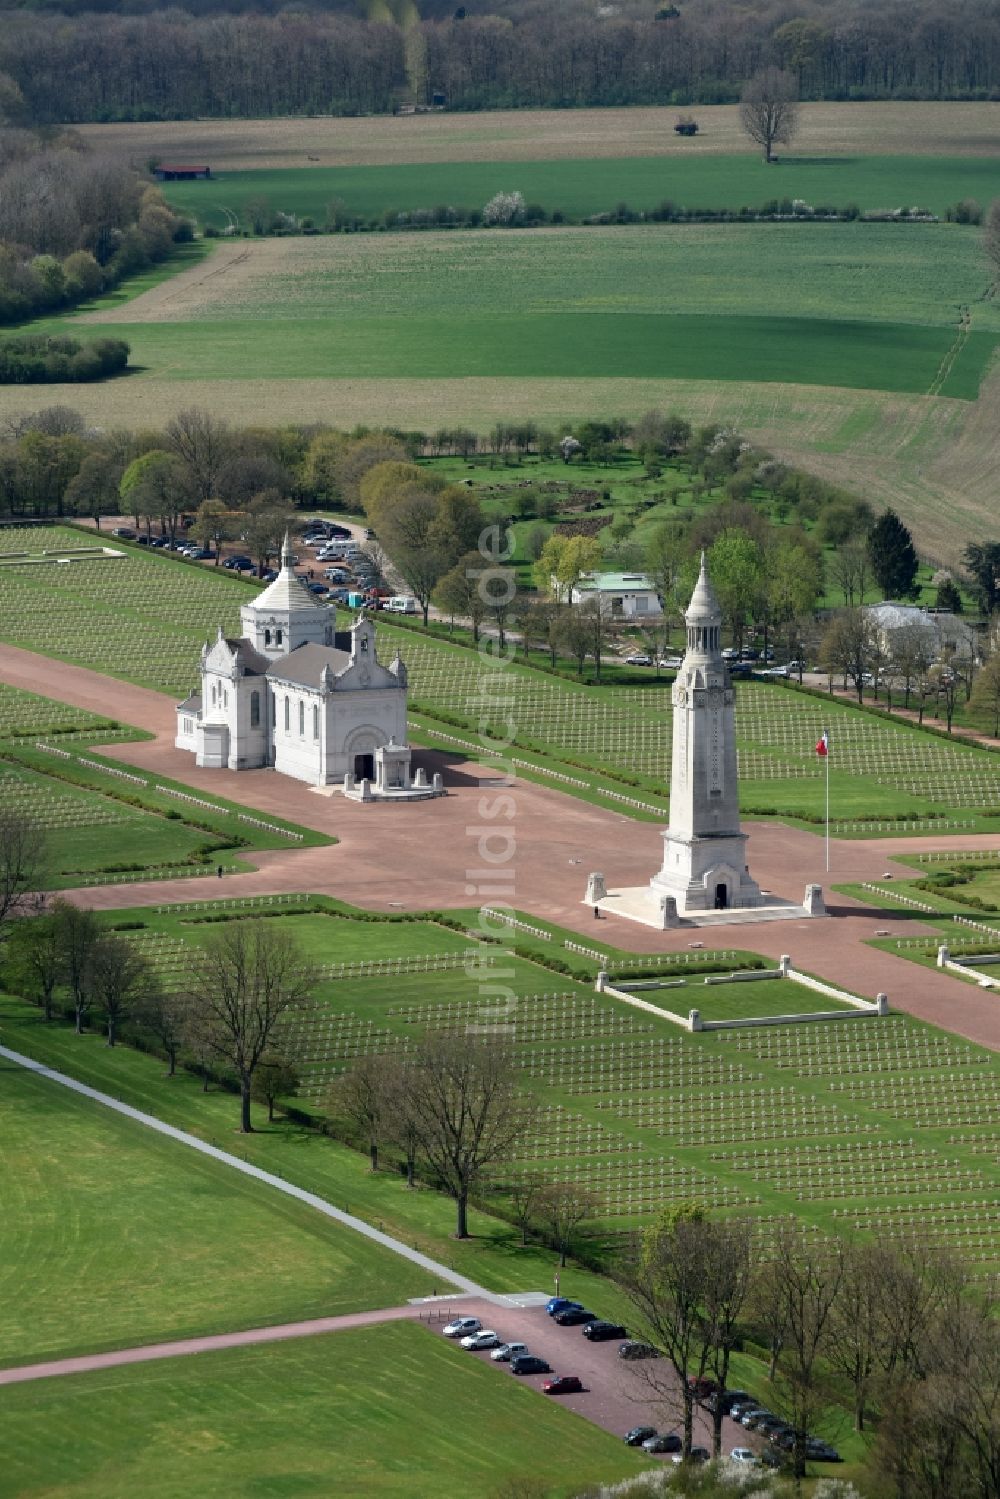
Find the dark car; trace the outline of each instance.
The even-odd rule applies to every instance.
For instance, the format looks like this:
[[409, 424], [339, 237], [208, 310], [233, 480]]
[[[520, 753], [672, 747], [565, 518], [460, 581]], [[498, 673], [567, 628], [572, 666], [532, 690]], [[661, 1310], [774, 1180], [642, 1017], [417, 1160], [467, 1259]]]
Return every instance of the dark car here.
[[526, 1375], [540, 1373], [551, 1373], [551, 1367], [545, 1359], [533, 1354], [523, 1354], [511, 1359], [510, 1364], [511, 1372], [516, 1375]]
[[681, 1451], [682, 1443], [680, 1436], [674, 1432], [655, 1435], [647, 1439], [641, 1444], [644, 1450], [654, 1453], [675, 1453]]
[[572, 1309], [582, 1309], [582, 1304], [569, 1298], [554, 1296], [548, 1301], [545, 1309], [550, 1316], [554, 1316], [557, 1313]]
[[699, 1403], [718, 1393], [718, 1384], [714, 1381], [706, 1378], [688, 1377], [688, 1384]]
[[563, 1375], [544, 1382], [542, 1388], [543, 1393], [558, 1395], [582, 1392], [584, 1387], [580, 1378], [574, 1375]]
[[605, 1321], [595, 1320], [590, 1322], [582, 1328], [583, 1335], [592, 1341], [623, 1340], [627, 1338], [627, 1332], [624, 1326]]
[[745, 1402], [749, 1402], [751, 1398], [748, 1392], [737, 1389], [725, 1389], [722, 1394], [714, 1399], [710, 1398], [706, 1403], [710, 1409], [714, 1410], [716, 1402], [720, 1405], [724, 1414], [730, 1414], [735, 1406]]
[[641, 1446], [643, 1442], [656, 1435], [656, 1428], [651, 1426], [638, 1426], [633, 1428], [625, 1435], [624, 1440], [627, 1445], [634, 1446]]
[[618, 1352], [619, 1358], [627, 1360], [637, 1360], [661, 1357], [659, 1351], [651, 1344], [636, 1340], [627, 1340], [619, 1345]]
[[809, 1439], [806, 1444], [806, 1457], [812, 1461], [836, 1463], [842, 1460], [838, 1451], [828, 1443], [819, 1439]]
[[243, 571], [248, 570], [252, 570], [254, 565], [252, 559], [246, 556], [240, 555], [232, 555], [223, 562], [224, 569]]
[[[710, 1454], [707, 1448], [700, 1446], [692, 1446], [686, 1461], [692, 1464], [699, 1464], [708, 1462], [710, 1459]], [[675, 1462], [681, 1460], [675, 1457]]]
[[582, 1325], [598, 1321], [596, 1314], [581, 1308], [568, 1308], [555, 1314], [553, 1319], [559, 1326], [569, 1326]]

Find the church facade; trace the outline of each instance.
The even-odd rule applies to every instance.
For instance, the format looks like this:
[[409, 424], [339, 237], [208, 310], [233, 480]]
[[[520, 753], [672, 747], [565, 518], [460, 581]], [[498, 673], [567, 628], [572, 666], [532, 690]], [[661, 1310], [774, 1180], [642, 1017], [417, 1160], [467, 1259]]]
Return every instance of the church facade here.
[[410, 750], [406, 741], [407, 671], [398, 657], [387, 667], [378, 660], [374, 624], [362, 615], [348, 631], [336, 632], [332, 607], [318, 603], [294, 572], [287, 536], [279, 576], [252, 602], [241, 607], [241, 638], [218, 637], [202, 648], [199, 689], [177, 707], [176, 748], [194, 752], [198, 766], [236, 770], [267, 767], [317, 787], [338, 786], [359, 800], [410, 800], [443, 793], [438, 775], [430, 783], [422, 771], [411, 777]]
[[687, 649], [672, 690], [673, 730], [669, 826], [665, 831], [662, 869], [650, 881], [655, 894], [675, 899], [677, 914], [761, 905], [761, 889], [750, 876], [746, 852], [747, 836], [740, 828], [735, 732], [735, 696], [727, 664], [721, 653], [722, 612], [708, 576], [703, 555], [699, 577], [686, 613]]

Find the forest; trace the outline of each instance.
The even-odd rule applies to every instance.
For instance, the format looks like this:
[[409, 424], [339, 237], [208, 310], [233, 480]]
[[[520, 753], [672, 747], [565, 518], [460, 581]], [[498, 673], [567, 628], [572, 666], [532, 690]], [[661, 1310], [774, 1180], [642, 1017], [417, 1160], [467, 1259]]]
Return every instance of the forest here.
[[[737, 7], [715, 0], [593, 6], [570, 0], [555, 9], [527, 0], [482, 0], [482, 6], [430, 3], [406, 32], [390, 20], [365, 20], [352, 8], [313, 2], [309, 10], [280, 11], [268, 0], [188, 0], [185, 9], [158, 10], [116, 0], [34, 0], [20, 8], [9, 3], [0, 25], [0, 110], [35, 123], [388, 112], [403, 102], [441, 102], [453, 109], [719, 103], [737, 99], [744, 80], [771, 63], [794, 72], [804, 100], [989, 99], [1000, 97], [1000, 4], [978, 0], [909, 0], [878, 7], [856, 0], [835, 7], [824, 0], [804, 0], [793, 10], [772, 0]], [[66, 13], [59, 26], [52, 26], [52, 10]]]

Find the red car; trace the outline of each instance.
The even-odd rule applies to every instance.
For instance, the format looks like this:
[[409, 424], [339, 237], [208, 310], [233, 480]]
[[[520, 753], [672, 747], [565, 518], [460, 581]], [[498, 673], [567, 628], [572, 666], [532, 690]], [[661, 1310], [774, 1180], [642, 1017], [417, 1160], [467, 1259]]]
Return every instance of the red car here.
[[542, 1392], [555, 1395], [582, 1392], [584, 1388], [582, 1382], [579, 1377], [572, 1375], [565, 1375], [543, 1382]]

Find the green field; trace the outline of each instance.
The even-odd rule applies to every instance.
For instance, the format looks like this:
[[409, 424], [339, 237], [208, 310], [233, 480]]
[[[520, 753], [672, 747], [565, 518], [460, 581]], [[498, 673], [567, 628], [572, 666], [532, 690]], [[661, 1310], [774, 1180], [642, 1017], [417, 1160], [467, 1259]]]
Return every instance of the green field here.
[[642, 1471], [645, 1461], [618, 1440], [530, 1390], [502, 1370], [470, 1356], [420, 1327], [396, 1324], [279, 1344], [228, 1351], [16, 1387], [4, 1391], [5, 1463], [0, 1492], [24, 1499], [128, 1499], [140, 1492], [150, 1499], [259, 1499], [263, 1496], [383, 1496], [387, 1499], [459, 1499], [496, 1492], [503, 1482], [532, 1475], [553, 1496], [576, 1492], [585, 1484], [614, 1481]]
[[395, 1304], [427, 1291], [427, 1274], [303, 1206], [15, 1065], [3, 1061], [0, 1097], [4, 1159], [0, 1202], [0, 1363], [8, 1364]]
[[[166, 303], [158, 290], [120, 309], [106, 325], [99, 304], [86, 327], [104, 327], [127, 339], [140, 371], [174, 380], [267, 379], [599, 378], [756, 380], [936, 394], [974, 400], [996, 344], [1000, 314], [983, 296], [989, 282], [976, 230], [947, 225], [781, 225], [662, 226], [348, 237], [259, 241], [248, 247], [249, 260], [226, 265], [234, 245], [216, 250], [216, 274], [177, 285]], [[970, 329], [955, 342], [961, 308], [972, 308]]]
[[372, 219], [390, 210], [432, 209], [439, 205], [479, 209], [498, 191], [521, 191], [526, 201], [576, 217], [611, 211], [623, 201], [635, 210], [650, 210], [666, 199], [692, 210], [755, 208], [774, 198], [802, 199], [814, 207], [857, 205], [863, 212], [918, 206], [939, 215], [962, 198], [974, 198], [985, 205], [1000, 193], [1000, 164], [995, 160], [971, 157], [828, 156], [809, 158], [786, 153], [777, 168], [748, 155], [615, 159], [443, 163], [235, 171], [208, 181], [163, 184], [167, 199], [202, 222], [225, 228], [223, 205], [241, 216], [248, 201], [265, 199], [273, 210], [313, 217], [322, 226], [330, 200], [341, 199], [349, 212]]
[[[695, 1007], [704, 1021], [725, 1021], [739, 1019], [850, 1010], [849, 1005], [800, 985], [778, 980], [744, 980], [733, 983], [707, 986], [692, 979], [681, 988], [645, 989], [635, 991], [639, 997], [684, 1018]], [[624, 979], [617, 987], [631, 993], [633, 986]]]

